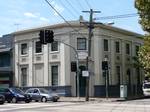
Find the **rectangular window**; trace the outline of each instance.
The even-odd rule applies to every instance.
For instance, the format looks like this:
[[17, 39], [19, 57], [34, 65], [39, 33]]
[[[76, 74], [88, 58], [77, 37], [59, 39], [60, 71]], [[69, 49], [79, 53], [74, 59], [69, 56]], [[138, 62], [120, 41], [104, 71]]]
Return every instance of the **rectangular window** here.
[[120, 44], [118, 41], [116, 43], [115, 41], [116, 53], [120, 53]]
[[54, 41], [55, 42], [51, 43], [51, 51], [58, 51], [58, 42]]
[[86, 38], [77, 38], [77, 50], [86, 50]]
[[35, 46], [36, 48], [35, 53], [41, 53], [42, 51], [42, 43], [41, 45], [40, 41], [38, 41], [34, 44], [37, 44]]
[[130, 45], [128, 44], [126, 44], [126, 54], [128, 54], [129, 56], [130, 52]]
[[116, 66], [116, 70], [117, 80], [117, 84], [120, 85], [120, 66]]
[[21, 43], [21, 55], [23, 55], [27, 54], [27, 43], [23, 43], [22, 45]]
[[51, 74], [52, 78], [52, 85], [54, 86], [58, 85], [58, 66], [56, 64], [55, 66], [51, 66], [52, 76]]
[[28, 68], [25, 67], [21, 68], [21, 86], [27, 86], [27, 69]]
[[135, 46], [136, 57], [137, 55], [138, 57], [139, 47], [140, 46]]
[[106, 39], [104, 39], [104, 51], [108, 51], [108, 40]]

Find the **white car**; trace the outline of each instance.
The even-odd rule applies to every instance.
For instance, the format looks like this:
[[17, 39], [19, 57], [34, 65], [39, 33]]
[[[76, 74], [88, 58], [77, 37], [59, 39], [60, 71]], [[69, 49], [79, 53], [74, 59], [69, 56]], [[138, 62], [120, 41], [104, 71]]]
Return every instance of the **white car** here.
[[150, 96], [150, 82], [145, 82], [147, 83], [143, 83], [143, 87], [142, 88], [144, 97], [145, 96]]
[[45, 89], [43, 88], [31, 88], [27, 90], [26, 93], [27, 94], [29, 94], [31, 96], [32, 100], [44, 102], [50, 101], [57, 102], [59, 98], [59, 96], [55, 93], [51, 93]]

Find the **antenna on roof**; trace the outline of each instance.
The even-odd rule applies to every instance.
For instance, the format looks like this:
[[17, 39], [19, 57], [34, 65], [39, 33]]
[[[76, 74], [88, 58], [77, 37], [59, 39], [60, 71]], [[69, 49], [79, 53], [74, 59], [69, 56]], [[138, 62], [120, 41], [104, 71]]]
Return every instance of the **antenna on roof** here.
[[20, 30], [19, 29], [20, 24], [21, 25], [20, 23], [16, 23], [14, 24], [16, 27], [16, 31]]

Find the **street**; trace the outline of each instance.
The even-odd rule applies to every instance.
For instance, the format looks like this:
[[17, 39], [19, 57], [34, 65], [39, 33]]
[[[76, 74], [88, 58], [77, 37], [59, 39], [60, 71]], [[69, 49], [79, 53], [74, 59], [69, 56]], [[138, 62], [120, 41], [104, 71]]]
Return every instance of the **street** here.
[[53, 102], [41, 103], [37, 102], [25, 103], [21, 103], [13, 104], [5, 103], [4, 105], [0, 105], [0, 112], [149, 112], [150, 110], [150, 99], [142, 99], [140, 100], [122, 101], [102, 101], [101, 100], [97, 101], [84, 102], [82, 101], [79, 102], [75, 101], [67, 101]]

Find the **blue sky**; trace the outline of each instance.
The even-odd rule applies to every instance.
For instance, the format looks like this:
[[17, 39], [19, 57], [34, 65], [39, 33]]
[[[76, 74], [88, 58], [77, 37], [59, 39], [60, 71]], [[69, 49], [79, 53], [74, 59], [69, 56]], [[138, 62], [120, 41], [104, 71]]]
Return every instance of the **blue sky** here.
[[[37, 27], [43, 25], [59, 23], [64, 22], [63, 19], [58, 16], [45, 1], [46, 0], [1, 0], [0, 7], [0, 36], [19, 30], [28, 28]], [[79, 17], [79, 15], [81, 15], [86, 19], [88, 20], [89, 14], [82, 13], [83, 10], [88, 10], [91, 8], [94, 10], [102, 11], [98, 14], [94, 14], [94, 17], [101, 17], [118, 15], [136, 13], [137, 11], [134, 7], [134, 0], [49, 0], [49, 1], [53, 6], [67, 21], [73, 20], [77, 20]], [[138, 16], [134, 17], [117, 19], [101, 20], [96, 21], [98, 22], [102, 22], [104, 23], [113, 22], [116, 24], [112, 25], [118, 27], [128, 30], [139, 33], [144, 34], [144, 33], [141, 27], [138, 23]]]

